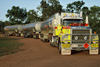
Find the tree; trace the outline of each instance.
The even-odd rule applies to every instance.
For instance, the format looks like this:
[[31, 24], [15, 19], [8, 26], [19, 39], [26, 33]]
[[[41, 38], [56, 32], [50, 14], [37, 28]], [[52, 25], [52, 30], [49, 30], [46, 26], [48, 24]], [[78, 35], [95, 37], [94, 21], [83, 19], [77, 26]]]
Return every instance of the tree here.
[[27, 12], [27, 23], [28, 21], [31, 22], [36, 22], [38, 20], [38, 16], [36, 11], [34, 10], [29, 10], [29, 12]]
[[19, 8], [19, 6], [15, 7], [17, 6], [13, 6], [11, 10], [8, 9], [7, 12], [6, 17], [10, 19], [8, 20], [10, 20], [12, 24], [21, 24], [23, 20], [24, 21], [26, 19], [27, 15], [26, 9], [22, 8]]
[[98, 6], [92, 6], [94, 7], [90, 7], [90, 8], [89, 21], [90, 25], [93, 30], [93, 32], [96, 31], [98, 33], [100, 33], [99, 30], [100, 32], [100, 7]]
[[4, 33], [4, 27], [10, 25], [9, 21], [4, 21], [6, 22], [0, 21], [0, 32]]
[[38, 8], [37, 6], [38, 11], [41, 11], [42, 18], [40, 19], [45, 20], [56, 13], [59, 12], [64, 11], [62, 9], [62, 5], [59, 4], [61, 3], [57, 0], [48, 0], [48, 4], [46, 1], [47, 0], [43, 0], [39, 3], [41, 4]]
[[43, 0], [39, 3], [41, 4], [38, 8], [37, 6], [38, 12], [41, 11], [41, 16], [42, 14], [41, 18], [42, 17], [41, 19], [42, 21], [48, 18], [48, 16], [47, 18], [49, 10], [48, 7], [49, 9], [49, 4], [44, 0]]
[[48, 3], [52, 5], [49, 7], [51, 7], [50, 11], [51, 9], [52, 14], [56, 14], [55, 13], [63, 11], [62, 6], [58, 0], [47, 0], [50, 2]]
[[4, 27], [5, 26], [11, 25], [9, 21], [5, 21], [4, 23]]
[[67, 4], [67, 8], [66, 6], [67, 10], [68, 11], [73, 13], [74, 12], [81, 12], [79, 11], [83, 8], [81, 7], [86, 3], [82, 1], [75, 1], [75, 2]]

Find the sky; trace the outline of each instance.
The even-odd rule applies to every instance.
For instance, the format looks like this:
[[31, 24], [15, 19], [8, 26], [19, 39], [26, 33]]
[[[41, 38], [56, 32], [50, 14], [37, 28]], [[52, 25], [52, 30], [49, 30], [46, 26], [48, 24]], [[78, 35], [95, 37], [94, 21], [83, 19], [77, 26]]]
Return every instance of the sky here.
[[[27, 10], [28, 11], [33, 9], [37, 10], [36, 9], [40, 4], [41, 0], [0, 0], [0, 21], [5, 21], [10, 19], [6, 18], [5, 14], [7, 14], [7, 10], [12, 8], [12, 6], [19, 6], [21, 8], [26, 8]], [[85, 3], [84, 7], [85, 6], [90, 7], [95, 5], [100, 7], [100, 0], [83, 0]], [[67, 4], [71, 3], [75, 1], [82, 1], [80, 0], [59, 0], [60, 4], [64, 7], [62, 8], [66, 8]]]

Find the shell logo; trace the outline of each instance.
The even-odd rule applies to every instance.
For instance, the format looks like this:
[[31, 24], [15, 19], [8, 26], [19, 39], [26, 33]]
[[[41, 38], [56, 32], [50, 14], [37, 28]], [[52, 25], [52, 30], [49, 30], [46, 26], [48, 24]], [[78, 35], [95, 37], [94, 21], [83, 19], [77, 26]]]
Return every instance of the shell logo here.
[[74, 17], [74, 14], [71, 15]]

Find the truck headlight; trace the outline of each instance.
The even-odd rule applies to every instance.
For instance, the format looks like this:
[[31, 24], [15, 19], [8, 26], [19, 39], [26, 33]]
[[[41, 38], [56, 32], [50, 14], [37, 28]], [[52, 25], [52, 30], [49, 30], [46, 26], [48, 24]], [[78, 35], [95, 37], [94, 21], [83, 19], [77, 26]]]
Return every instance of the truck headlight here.
[[64, 37], [64, 39], [68, 39], [68, 35]]
[[84, 36], [84, 40], [87, 40], [88, 37], [86, 36]]
[[96, 35], [94, 36], [92, 36], [92, 40], [98, 40], [98, 36]]
[[68, 35], [64, 35], [63, 38], [63, 40], [68, 40], [69, 38], [69, 36]]
[[78, 40], [78, 36], [75, 36], [74, 39], [77, 40]]

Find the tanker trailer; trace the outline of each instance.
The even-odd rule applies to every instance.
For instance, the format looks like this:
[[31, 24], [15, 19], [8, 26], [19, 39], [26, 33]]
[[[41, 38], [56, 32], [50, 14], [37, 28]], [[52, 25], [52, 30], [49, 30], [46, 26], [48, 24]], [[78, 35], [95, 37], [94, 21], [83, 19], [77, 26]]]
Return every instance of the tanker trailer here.
[[50, 37], [48, 36], [52, 35], [53, 31], [53, 27], [52, 23], [54, 16], [52, 16], [52, 17], [48, 19], [41, 24], [41, 30], [40, 37], [42, 41], [47, 42], [49, 41]]
[[[45, 42], [49, 42], [49, 40], [52, 41], [52, 42], [50, 42], [51, 45], [54, 46], [54, 45], [52, 45], [52, 43], [55, 40], [57, 42], [58, 34], [60, 33], [60, 27], [58, 28], [58, 30], [56, 29], [58, 24], [59, 25], [61, 20], [59, 19], [59, 13], [57, 13], [52, 16], [45, 21], [44, 21], [44, 23], [42, 23], [42, 25], [41, 25], [41, 40]], [[53, 41], [51, 39], [53, 39]], [[54, 36], [52, 37], [52, 36]], [[57, 44], [55, 46], [56, 46]]]
[[19, 36], [23, 36], [22, 30], [23, 32], [23, 25], [13, 25], [11, 26], [5, 26], [4, 28], [5, 32], [5, 36], [14, 35]]
[[28, 37], [39, 38], [39, 34], [41, 30], [40, 28], [41, 24], [41, 22], [36, 22], [38, 23], [34, 23], [26, 24], [24, 27], [24, 37]]

